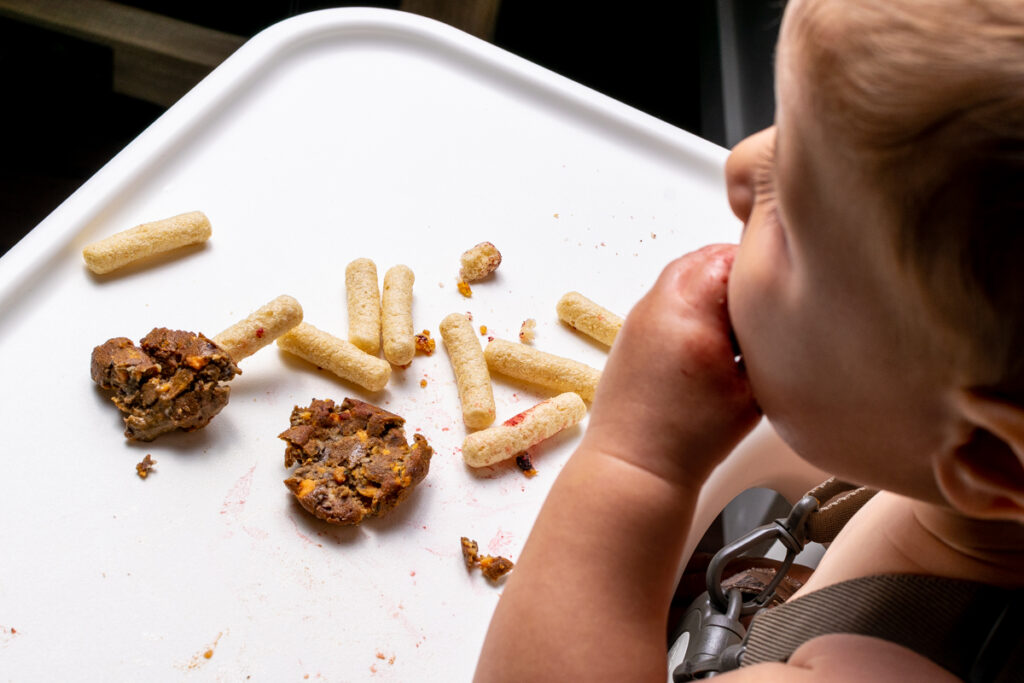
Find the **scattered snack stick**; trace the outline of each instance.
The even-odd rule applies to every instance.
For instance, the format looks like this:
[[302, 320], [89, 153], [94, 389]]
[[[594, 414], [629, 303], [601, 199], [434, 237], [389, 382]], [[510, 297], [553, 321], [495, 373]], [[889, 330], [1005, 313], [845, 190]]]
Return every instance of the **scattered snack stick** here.
[[382, 516], [396, 506], [427, 475], [433, 451], [422, 434], [414, 434], [412, 446], [407, 443], [403, 427], [405, 420], [376, 406], [347, 397], [339, 407], [331, 400], [313, 400], [308, 407], [295, 406], [290, 417], [291, 427], [278, 436], [287, 442], [285, 466], [299, 465], [284, 483], [307, 512], [327, 522], [342, 525], [358, 525], [365, 517]]
[[576, 393], [567, 392], [537, 404], [499, 425], [468, 435], [463, 443], [462, 452], [465, 463], [473, 467], [484, 467], [516, 456], [529, 448], [563, 430], [580, 422], [586, 413], [586, 405]]
[[536, 337], [536, 320], [531, 318], [523, 321], [520, 329], [519, 336], [520, 342], [527, 344], [532, 344]]
[[357, 384], [372, 392], [381, 391], [386, 385], [391, 375], [391, 367], [386, 361], [366, 353], [347, 341], [335, 337], [307, 323], [303, 322], [276, 340], [278, 345], [283, 350], [329, 371], [343, 379]]
[[242, 320], [213, 337], [215, 343], [230, 354], [236, 363], [252, 355], [260, 349], [268, 345], [301, 322], [303, 317], [302, 307], [296, 299], [287, 295], [282, 295], [271, 301]]
[[585, 400], [592, 400], [601, 375], [600, 371], [577, 361], [540, 351], [528, 345], [514, 343], [496, 338], [488, 344], [484, 351], [485, 358], [489, 369], [516, 379], [536, 384], [560, 392], [571, 391], [576, 393]]
[[151, 453], [144, 456], [142, 461], [136, 464], [137, 475], [142, 479], [146, 479], [153, 468], [157, 461], [152, 458]]
[[460, 542], [464, 561], [468, 570], [479, 567], [483, 575], [493, 583], [513, 569], [514, 563], [506, 558], [499, 556], [479, 555], [478, 543], [466, 537], [461, 537]]
[[141, 224], [90, 244], [83, 249], [83, 257], [87, 267], [96, 274], [105, 274], [144, 258], [208, 240], [212, 233], [210, 221], [202, 212], [194, 211], [158, 221]]
[[493, 423], [496, 412], [489, 372], [483, 351], [467, 316], [459, 313], [451, 313], [441, 323], [439, 328], [455, 375], [464, 422], [469, 428], [476, 429], [487, 427]]
[[461, 282], [472, 282], [482, 279], [492, 273], [500, 265], [502, 258], [497, 248], [491, 242], [481, 242], [463, 253], [460, 258], [461, 267], [459, 275]]
[[367, 353], [375, 355], [380, 351], [381, 324], [381, 300], [376, 266], [374, 262], [367, 258], [358, 258], [349, 263], [346, 268], [346, 287], [348, 318], [348, 341]]
[[388, 270], [384, 278], [381, 325], [384, 355], [389, 362], [395, 365], [403, 366], [411, 362], [415, 354], [415, 346], [412, 311], [413, 286], [415, 278], [412, 270], [404, 265], [396, 265]]
[[607, 345], [612, 345], [624, 322], [623, 318], [602, 307], [577, 292], [570, 292], [561, 297], [556, 306], [557, 313], [560, 319], [574, 328]]

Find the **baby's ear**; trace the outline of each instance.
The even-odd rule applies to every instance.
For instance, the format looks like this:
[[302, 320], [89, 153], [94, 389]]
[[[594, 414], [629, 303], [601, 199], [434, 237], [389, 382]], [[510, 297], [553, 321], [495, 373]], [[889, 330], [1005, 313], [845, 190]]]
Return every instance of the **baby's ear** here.
[[961, 415], [973, 428], [964, 442], [938, 458], [935, 463], [935, 473], [939, 484], [949, 503], [963, 514], [979, 519], [1008, 520], [1024, 523], [1024, 405], [984, 395], [972, 390], [962, 390], [958, 398], [958, 409]]

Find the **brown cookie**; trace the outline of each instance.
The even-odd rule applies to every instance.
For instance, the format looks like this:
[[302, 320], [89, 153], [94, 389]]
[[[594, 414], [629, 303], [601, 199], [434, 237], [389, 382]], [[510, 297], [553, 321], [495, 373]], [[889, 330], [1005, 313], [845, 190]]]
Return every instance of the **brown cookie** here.
[[414, 433], [412, 446], [407, 443], [403, 427], [405, 419], [364, 402], [347, 397], [339, 407], [331, 400], [315, 400], [307, 407], [295, 407], [291, 415], [291, 427], [278, 436], [287, 442], [284, 464], [289, 467], [298, 462], [298, 467], [284, 483], [308, 512], [327, 522], [343, 525], [359, 524], [365, 516], [382, 516], [404, 498], [410, 489], [426, 477], [433, 451], [423, 436]]
[[133, 440], [150, 441], [163, 433], [177, 429], [191, 431], [204, 427], [228, 402], [229, 386], [222, 384], [241, 372], [227, 352], [201, 334], [155, 327], [136, 347], [131, 340], [123, 337], [111, 339], [93, 350], [91, 358], [91, 377], [101, 388], [115, 391], [111, 399], [125, 415], [125, 436]]

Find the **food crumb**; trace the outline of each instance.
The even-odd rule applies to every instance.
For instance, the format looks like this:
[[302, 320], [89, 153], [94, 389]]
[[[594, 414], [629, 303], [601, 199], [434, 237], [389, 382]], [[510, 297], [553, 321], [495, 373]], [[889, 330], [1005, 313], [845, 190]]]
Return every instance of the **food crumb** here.
[[393, 665], [395, 661], [396, 657], [396, 655], [391, 655], [393, 656], [389, 657], [387, 661], [389, 665]]
[[537, 474], [537, 472], [532, 463], [532, 461], [528, 453], [525, 451], [515, 457], [515, 462], [517, 466], [527, 477], [531, 478]]
[[531, 318], [523, 321], [519, 334], [519, 338], [522, 343], [530, 344], [535, 340], [536, 334], [536, 320]]
[[481, 242], [463, 253], [460, 258], [461, 269], [459, 275], [460, 280], [469, 282], [483, 279], [495, 271], [502, 261], [501, 253], [491, 242]]
[[558, 219], [559, 217], [559, 213], [554, 213], [553, 216], [554, 218]]
[[387, 656], [383, 653], [378, 651], [376, 654], [376, 657], [381, 660], [385, 660]]
[[429, 330], [424, 329], [420, 334], [414, 335], [415, 345], [416, 350], [430, 356], [436, 350], [436, 341], [432, 338], [431, 338]]
[[142, 479], [146, 479], [156, 463], [150, 454], [146, 454], [142, 461], [136, 464], [137, 475]]
[[482, 335], [486, 335], [487, 333], [487, 326], [485, 325], [481, 325], [479, 329], [480, 329], [480, 334]]
[[486, 578], [493, 583], [513, 569], [514, 565], [509, 559], [499, 556], [479, 555], [478, 543], [466, 537], [461, 537], [460, 540], [463, 558], [468, 571], [478, 566]]
[[203, 657], [207, 659], [211, 659], [213, 655], [213, 649], [209, 649], [203, 653]]
[[463, 295], [464, 297], [469, 298], [472, 296], [472, 291], [469, 285], [464, 281], [458, 281], [457, 286], [459, 293]]
[[650, 233], [652, 239], [656, 239], [657, 235], [653, 232]]
[[425, 379], [421, 379], [419, 385], [420, 383], [421, 388], [425, 388], [428, 384], [427, 380]]
[[467, 310], [466, 315], [468, 320], [471, 321], [473, 320], [473, 316], [471, 312]]

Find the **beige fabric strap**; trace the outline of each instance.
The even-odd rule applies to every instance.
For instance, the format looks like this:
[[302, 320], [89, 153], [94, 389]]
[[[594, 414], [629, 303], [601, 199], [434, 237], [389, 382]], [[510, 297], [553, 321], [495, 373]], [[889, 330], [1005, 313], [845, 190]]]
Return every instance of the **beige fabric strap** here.
[[973, 582], [918, 575], [880, 575], [856, 579], [825, 587], [778, 606], [758, 612], [749, 627], [741, 667], [769, 661], [786, 661], [800, 645], [818, 636], [835, 633], [863, 634], [894, 642], [917, 652], [962, 678], [967, 676], [994, 622], [1005, 605], [1008, 591]]
[[831, 542], [855, 513], [872, 497], [876, 494], [877, 490], [854, 485], [837, 479], [833, 477], [820, 484], [806, 494], [815, 497], [819, 502], [819, 508], [808, 516], [806, 535], [807, 540], [822, 543]]

